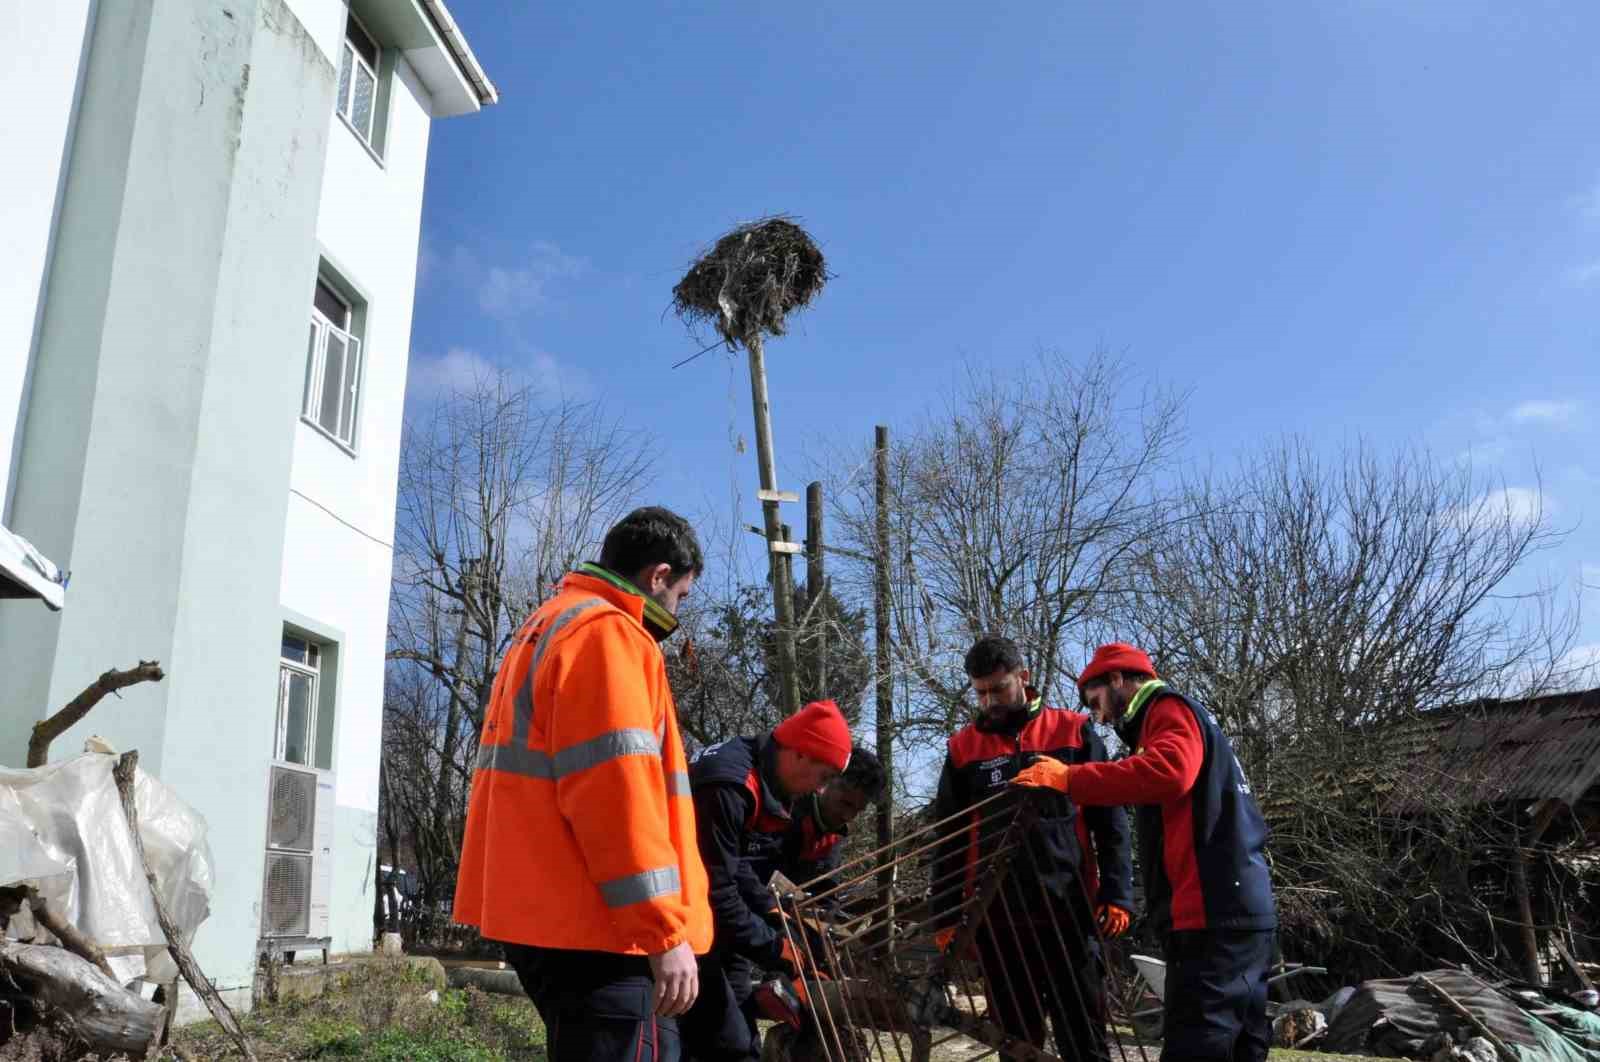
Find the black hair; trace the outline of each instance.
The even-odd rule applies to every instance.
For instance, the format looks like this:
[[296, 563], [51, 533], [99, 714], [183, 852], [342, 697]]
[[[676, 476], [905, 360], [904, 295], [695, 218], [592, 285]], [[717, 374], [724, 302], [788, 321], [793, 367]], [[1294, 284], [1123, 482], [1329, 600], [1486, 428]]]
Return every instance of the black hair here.
[[1020, 649], [1011, 639], [998, 635], [984, 635], [970, 648], [965, 657], [964, 666], [967, 675], [972, 678], [982, 678], [1002, 669], [1009, 672], [1021, 671], [1025, 665]]
[[882, 792], [886, 779], [882, 765], [874, 752], [859, 745], [853, 745], [848, 765], [839, 777], [841, 783], [864, 793], [869, 800], [875, 801]]
[[600, 558], [601, 566], [630, 579], [647, 567], [662, 563], [669, 564], [674, 580], [689, 572], [698, 577], [704, 569], [703, 555], [693, 529], [683, 517], [663, 507], [649, 506], [635, 509], [609, 530], [603, 542]]

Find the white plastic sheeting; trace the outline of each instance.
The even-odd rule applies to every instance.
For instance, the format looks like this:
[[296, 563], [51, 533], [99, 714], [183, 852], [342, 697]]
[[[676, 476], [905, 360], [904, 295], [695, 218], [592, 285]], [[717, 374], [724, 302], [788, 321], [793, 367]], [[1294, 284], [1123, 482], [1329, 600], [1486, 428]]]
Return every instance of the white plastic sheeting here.
[[22, 537], [0, 525], [0, 597], [38, 597], [52, 610], [62, 610], [67, 576]]
[[[68, 761], [31, 769], [0, 768], [0, 885], [24, 882], [34, 885], [56, 910], [106, 950], [123, 981], [142, 976], [157, 982], [177, 976], [124, 815], [112, 772], [118, 757], [93, 751]], [[188, 943], [208, 913], [214, 874], [204, 819], [158, 780], [139, 769], [134, 791], [142, 841], [167, 909]]]

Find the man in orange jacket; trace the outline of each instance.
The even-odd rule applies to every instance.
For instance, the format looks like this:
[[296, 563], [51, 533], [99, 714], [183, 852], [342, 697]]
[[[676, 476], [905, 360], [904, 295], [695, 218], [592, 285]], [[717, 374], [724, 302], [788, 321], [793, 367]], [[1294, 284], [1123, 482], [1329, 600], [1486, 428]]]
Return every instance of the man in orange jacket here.
[[503, 943], [507, 958], [544, 1019], [552, 1062], [622, 1059], [674, 1062], [680, 1057], [676, 1019], [695, 1002], [699, 989], [696, 957], [710, 950], [713, 925], [683, 747], [659, 642], [674, 631], [678, 606], [703, 568], [702, 553], [689, 523], [664, 508], [636, 509], [607, 533], [599, 561], [567, 575], [557, 596], [539, 608], [518, 633], [498, 670], [484, 724], [469, 806], [455, 899], [454, 918]]

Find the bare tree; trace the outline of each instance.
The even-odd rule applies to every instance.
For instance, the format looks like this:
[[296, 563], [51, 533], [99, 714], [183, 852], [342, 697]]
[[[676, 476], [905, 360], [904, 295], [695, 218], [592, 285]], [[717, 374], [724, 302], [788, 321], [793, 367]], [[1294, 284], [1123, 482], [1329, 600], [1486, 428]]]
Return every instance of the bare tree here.
[[[967, 715], [962, 657], [976, 636], [1004, 632], [1024, 647], [1040, 692], [1056, 701], [1069, 694], [1073, 655], [1087, 625], [1109, 614], [1113, 600], [1129, 589], [1129, 564], [1143, 538], [1166, 517], [1160, 482], [1183, 438], [1181, 397], [1146, 386], [1113, 358], [1099, 354], [1080, 361], [1047, 352], [1026, 369], [1004, 376], [971, 368], [944, 401], [916, 430], [895, 432], [904, 442], [891, 453], [891, 582], [897, 727], [914, 744], [935, 748]], [[869, 600], [873, 548], [873, 486], [858, 453], [836, 458], [829, 496], [835, 499], [834, 526], [855, 560], [833, 566], [833, 579], [847, 600]]]
[[1411, 448], [1383, 457], [1364, 444], [1326, 461], [1314, 456], [1303, 441], [1291, 439], [1251, 456], [1231, 478], [1203, 478], [1190, 486], [1137, 552], [1138, 593], [1122, 598], [1124, 627], [1173, 675], [1211, 707], [1251, 763], [1261, 763], [1305, 738], [1325, 755], [1328, 743], [1423, 709], [1472, 699], [1542, 692], [1557, 680], [1557, 666], [1574, 632], [1573, 616], [1560, 614], [1549, 588], [1510, 590], [1512, 576], [1563, 536], [1546, 519], [1536, 492], [1510, 494]]
[[498, 664], [522, 620], [555, 592], [563, 574], [596, 548], [607, 527], [633, 504], [650, 471], [649, 439], [608, 419], [592, 403], [550, 402], [506, 373], [484, 377], [441, 398], [407, 425], [400, 468], [385, 707], [386, 798], [395, 802], [384, 819], [404, 828], [416, 857], [421, 900], [429, 906], [452, 886], [477, 741]]
[[1483, 699], [1536, 695], [1560, 684], [1559, 663], [1575, 632], [1575, 613], [1565, 613], [1549, 588], [1515, 589], [1532, 559], [1560, 540], [1533, 492], [1515, 494], [1409, 448], [1384, 456], [1364, 444], [1320, 460], [1302, 440], [1290, 439], [1250, 455], [1232, 475], [1199, 477], [1172, 504], [1173, 518], [1153, 527], [1131, 566], [1138, 593], [1123, 597], [1114, 630], [1150, 649], [1162, 674], [1209, 706], [1230, 735], [1274, 830], [1271, 848], [1289, 945], [1362, 975], [1429, 961], [1466, 961], [1518, 971], [1495, 928], [1504, 907], [1522, 814], [1514, 805], [1464, 804], [1458, 795], [1474, 783], [1432, 757], [1428, 771], [1418, 769], [1419, 742], [1437, 740], [1425, 712], [1452, 706], [1455, 727], [1488, 710]]

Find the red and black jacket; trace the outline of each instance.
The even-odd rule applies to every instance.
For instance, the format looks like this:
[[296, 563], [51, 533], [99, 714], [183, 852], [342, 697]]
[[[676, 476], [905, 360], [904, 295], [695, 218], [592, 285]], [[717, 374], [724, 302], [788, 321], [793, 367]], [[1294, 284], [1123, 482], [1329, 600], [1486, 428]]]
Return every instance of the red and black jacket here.
[[718, 954], [743, 956], [759, 964], [775, 966], [779, 960], [782, 936], [766, 916], [777, 905], [766, 884], [774, 870], [779, 868], [793, 820], [775, 782], [776, 747], [769, 735], [731, 738], [701, 751], [689, 765], [699, 845], [709, 880], [709, 896], [715, 927], [713, 950]]
[[1135, 804], [1147, 910], [1156, 932], [1204, 930], [1266, 930], [1276, 926], [1276, 913], [1264, 851], [1269, 832], [1227, 737], [1207, 711], [1196, 702], [1163, 686], [1116, 728], [1132, 754], [1113, 763], [1091, 765], [1070, 773], [1068, 785], [1073, 798], [1083, 805]]
[[[1033, 796], [1044, 804], [1027, 842], [1032, 852], [1015, 855], [1011, 873], [1016, 880], [1031, 884], [1058, 902], [1074, 902], [1073, 889], [1097, 903], [1110, 903], [1133, 910], [1130, 840], [1127, 816], [1120, 807], [1079, 809], [1066, 795], [1052, 792]], [[932, 811], [933, 821], [947, 818], [1007, 787], [1012, 777], [1041, 754], [1071, 764], [1106, 760], [1106, 748], [1085, 713], [1042, 705], [1037, 699], [1026, 714], [1006, 726], [982, 720], [966, 725], [951, 738]], [[936, 850], [932, 868], [935, 901], [946, 908], [974, 892], [978, 859], [996, 846], [1008, 817], [995, 815], [1003, 801], [969, 813], [968, 826]], [[955, 893], [947, 884], [959, 869], [965, 872], [961, 893]], [[1025, 798], [1014, 789], [1012, 800]]]

